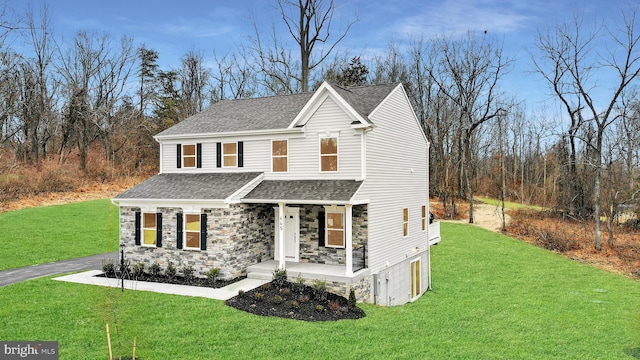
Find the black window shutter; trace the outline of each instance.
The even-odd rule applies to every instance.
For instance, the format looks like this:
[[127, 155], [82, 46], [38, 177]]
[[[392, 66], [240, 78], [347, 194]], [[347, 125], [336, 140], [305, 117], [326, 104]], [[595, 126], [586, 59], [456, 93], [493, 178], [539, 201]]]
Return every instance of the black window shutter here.
[[201, 143], [197, 143], [197, 168], [202, 168], [202, 145]]
[[318, 213], [318, 246], [324, 247], [325, 245], [325, 212], [321, 209]]
[[181, 144], [177, 144], [177, 168], [181, 168], [182, 166], [182, 146]]
[[206, 244], [207, 240], [207, 214], [201, 214], [201, 220], [200, 218], [201, 224], [200, 222], [201, 228], [201, 236], [200, 241], [201, 239], [200, 248], [202, 250], [206, 250], [207, 248]]
[[221, 166], [222, 168], [222, 145], [219, 141], [217, 144], [216, 142], [216, 167], [220, 168]]
[[177, 242], [176, 246], [178, 250], [183, 248], [183, 214], [181, 213], [177, 213], [177, 225], [176, 238]]
[[158, 247], [162, 247], [162, 213], [158, 212], [157, 214], [156, 212], [156, 227], [157, 225], [156, 232], [156, 246]]
[[243, 143], [244, 142], [240, 141], [237, 143], [238, 157], [238, 167], [243, 167]]
[[135, 245], [141, 245], [141, 212], [136, 210], [135, 215]]

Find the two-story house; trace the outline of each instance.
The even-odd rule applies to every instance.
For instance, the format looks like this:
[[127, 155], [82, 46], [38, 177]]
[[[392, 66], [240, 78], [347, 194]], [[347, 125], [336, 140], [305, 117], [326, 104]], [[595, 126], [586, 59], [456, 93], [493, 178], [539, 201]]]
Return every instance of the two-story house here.
[[241, 276], [269, 278], [276, 267], [285, 268], [290, 278], [302, 277], [308, 282], [321, 279], [335, 292], [345, 295], [353, 288], [359, 300], [385, 305], [398, 305], [417, 299], [430, 287], [430, 244], [439, 241], [439, 223], [429, 224], [428, 179], [428, 143], [401, 83], [394, 84], [344, 88], [323, 83], [314, 93], [222, 101], [156, 135], [160, 148], [160, 173], [114, 198], [113, 202], [120, 207], [120, 229], [126, 257], [134, 262], [142, 262], [148, 267], [156, 261], [165, 268], [169, 260], [179, 268], [191, 265], [201, 277], [212, 268], [220, 268], [222, 279]]

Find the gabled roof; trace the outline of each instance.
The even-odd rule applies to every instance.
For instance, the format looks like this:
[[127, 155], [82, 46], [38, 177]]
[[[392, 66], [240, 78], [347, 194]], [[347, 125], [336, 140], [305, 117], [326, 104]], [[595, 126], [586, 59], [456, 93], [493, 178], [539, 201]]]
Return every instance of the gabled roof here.
[[242, 199], [243, 202], [252, 203], [276, 203], [280, 202], [293, 203], [323, 203], [344, 204], [349, 203], [363, 182], [351, 180], [264, 180], [258, 185]]
[[134, 199], [157, 200], [159, 199], [168, 200], [224, 200], [235, 193], [263, 173], [257, 172], [241, 172], [239, 173], [165, 173], [157, 175], [134, 187], [116, 196], [113, 200]]
[[[188, 118], [172, 127], [161, 132], [156, 137], [168, 137], [180, 135], [211, 134], [266, 130], [286, 129], [299, 114], [315, 93], [298, 94], [235, 100], [224, 100], [214, 104], [205, 110]], [[334, 91], [362, 117], [366, 119], [372, 112], [399, 83], [375, 85], [345, 88], [329, 85]]]

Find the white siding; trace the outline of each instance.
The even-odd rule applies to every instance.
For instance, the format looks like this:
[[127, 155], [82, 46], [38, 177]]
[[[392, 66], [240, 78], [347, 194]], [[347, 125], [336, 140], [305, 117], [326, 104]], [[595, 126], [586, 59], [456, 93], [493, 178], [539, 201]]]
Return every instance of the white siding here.
[[[187, 172], [235, 172], [242, 171], [265, 172], [265, 179], [359, 179], [361, 175], [361, 145], [362, 137], [359, 132], [351, 128], [351, 120], [331, 97], [328, 97], [319, 107], [305, 126], [305, 133], [279, 136], [233, 137], [202, 139], [195, 141], [165, 141], [161, 148], [162, 171], [166, 173]], [[244, 159], [243, 168], [216, 168], [216, 142], [236, 142], [243, 141]], [[325, 133], [338, 134], [338, 172], [320, 172], [319, 143], [320, 136]], [[177, 168], [177, 155], [176, 148], [178, 143], [185, 144], [202, 143], [202, 168]], [[271, 173], [271, 140], [280, 140], [287, 139], [289, 148], [289, 171], [285, 173]]]
[[[371, 201], [368, 207], [369, 221], [369, 264], [372, 273], [416, 255], [416, 248], [423, 252], [427, 244], [427, 233], [422, 231], [421, 222], [421, 207], [426, 204], [428, 212], [427, 142], [402, 89], [397, 87], [371, 118], [376, 127], [367, 134], [366, 144], [367, 168], [366, 180], [356, 197], [361, 200], [367, 199]], [[409, 236], [403, 237], [403, 208], [409, 208]]]
[[[305, 126], [305, 138], [289, 139], [289, 173], [268, 173], [264, 178], [277, 179], [355, 179], [361, 176], [360, 164], [361, 160], [361, 136], [351, 128], [351, 120], [330, 96], [328, 97], [312, 116]], [[338, 172], [320, 172], [320, 144], [319, 139], [321, 134], [338, 134]]]

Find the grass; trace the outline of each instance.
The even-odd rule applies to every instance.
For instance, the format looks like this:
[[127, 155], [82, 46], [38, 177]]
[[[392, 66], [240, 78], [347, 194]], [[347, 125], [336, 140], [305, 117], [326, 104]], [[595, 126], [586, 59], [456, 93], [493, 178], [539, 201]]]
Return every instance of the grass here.
[[[505, 209], [512, 210], [518, 210], [522, 209], [531, 210], [537, 210], [539, 211], [544, 209], [543, 207], [532, 205], [524, 204], [513, 202], [505, 201]], [[498, 207], [502, 207], [502, 202], [498, 199], [491, 198], [487, 197], [475, 197], [475, 199], [484, 203]]]
[[118, 209], [107, 199], [74, 203], [65, 205], [46, 206], [8, 212], [0, 214], [0, 244], [3, 248], [0, 252], [0, 270], [50, 262], [65, 259], [92, 255], [117, 250], [119, 236]]
[[368, 313], [364, 319], [322, 323], [312, 323], [251, 315], [226, 306], [221, 301], [134, 291], [121, 292], [117, 289], [39, 279], [0, 288], [0, 315], [4, 326], [0, 326], [0, 339], [6, 341], [31, 339], [60, 341], [60, 359], [95, 359], [108, 357], [104, 323], [110, 322], [113, 341], [118, 354], [130, 355], [133, 338], [137, 338], [137, 354], [143, 359], [259, 359], [263, 358], [308, 359], [332, 358], [347, 359], [627, 359], [640, 358], [640, 282], [589, 267], [519, 241], [475, 227], [461, 224], [443, 223], [441, 230], [443, 241], [433, 248], [433, 289], [417, 301], [400, 307], [384, 308], [373, 305], [360, 305]]

